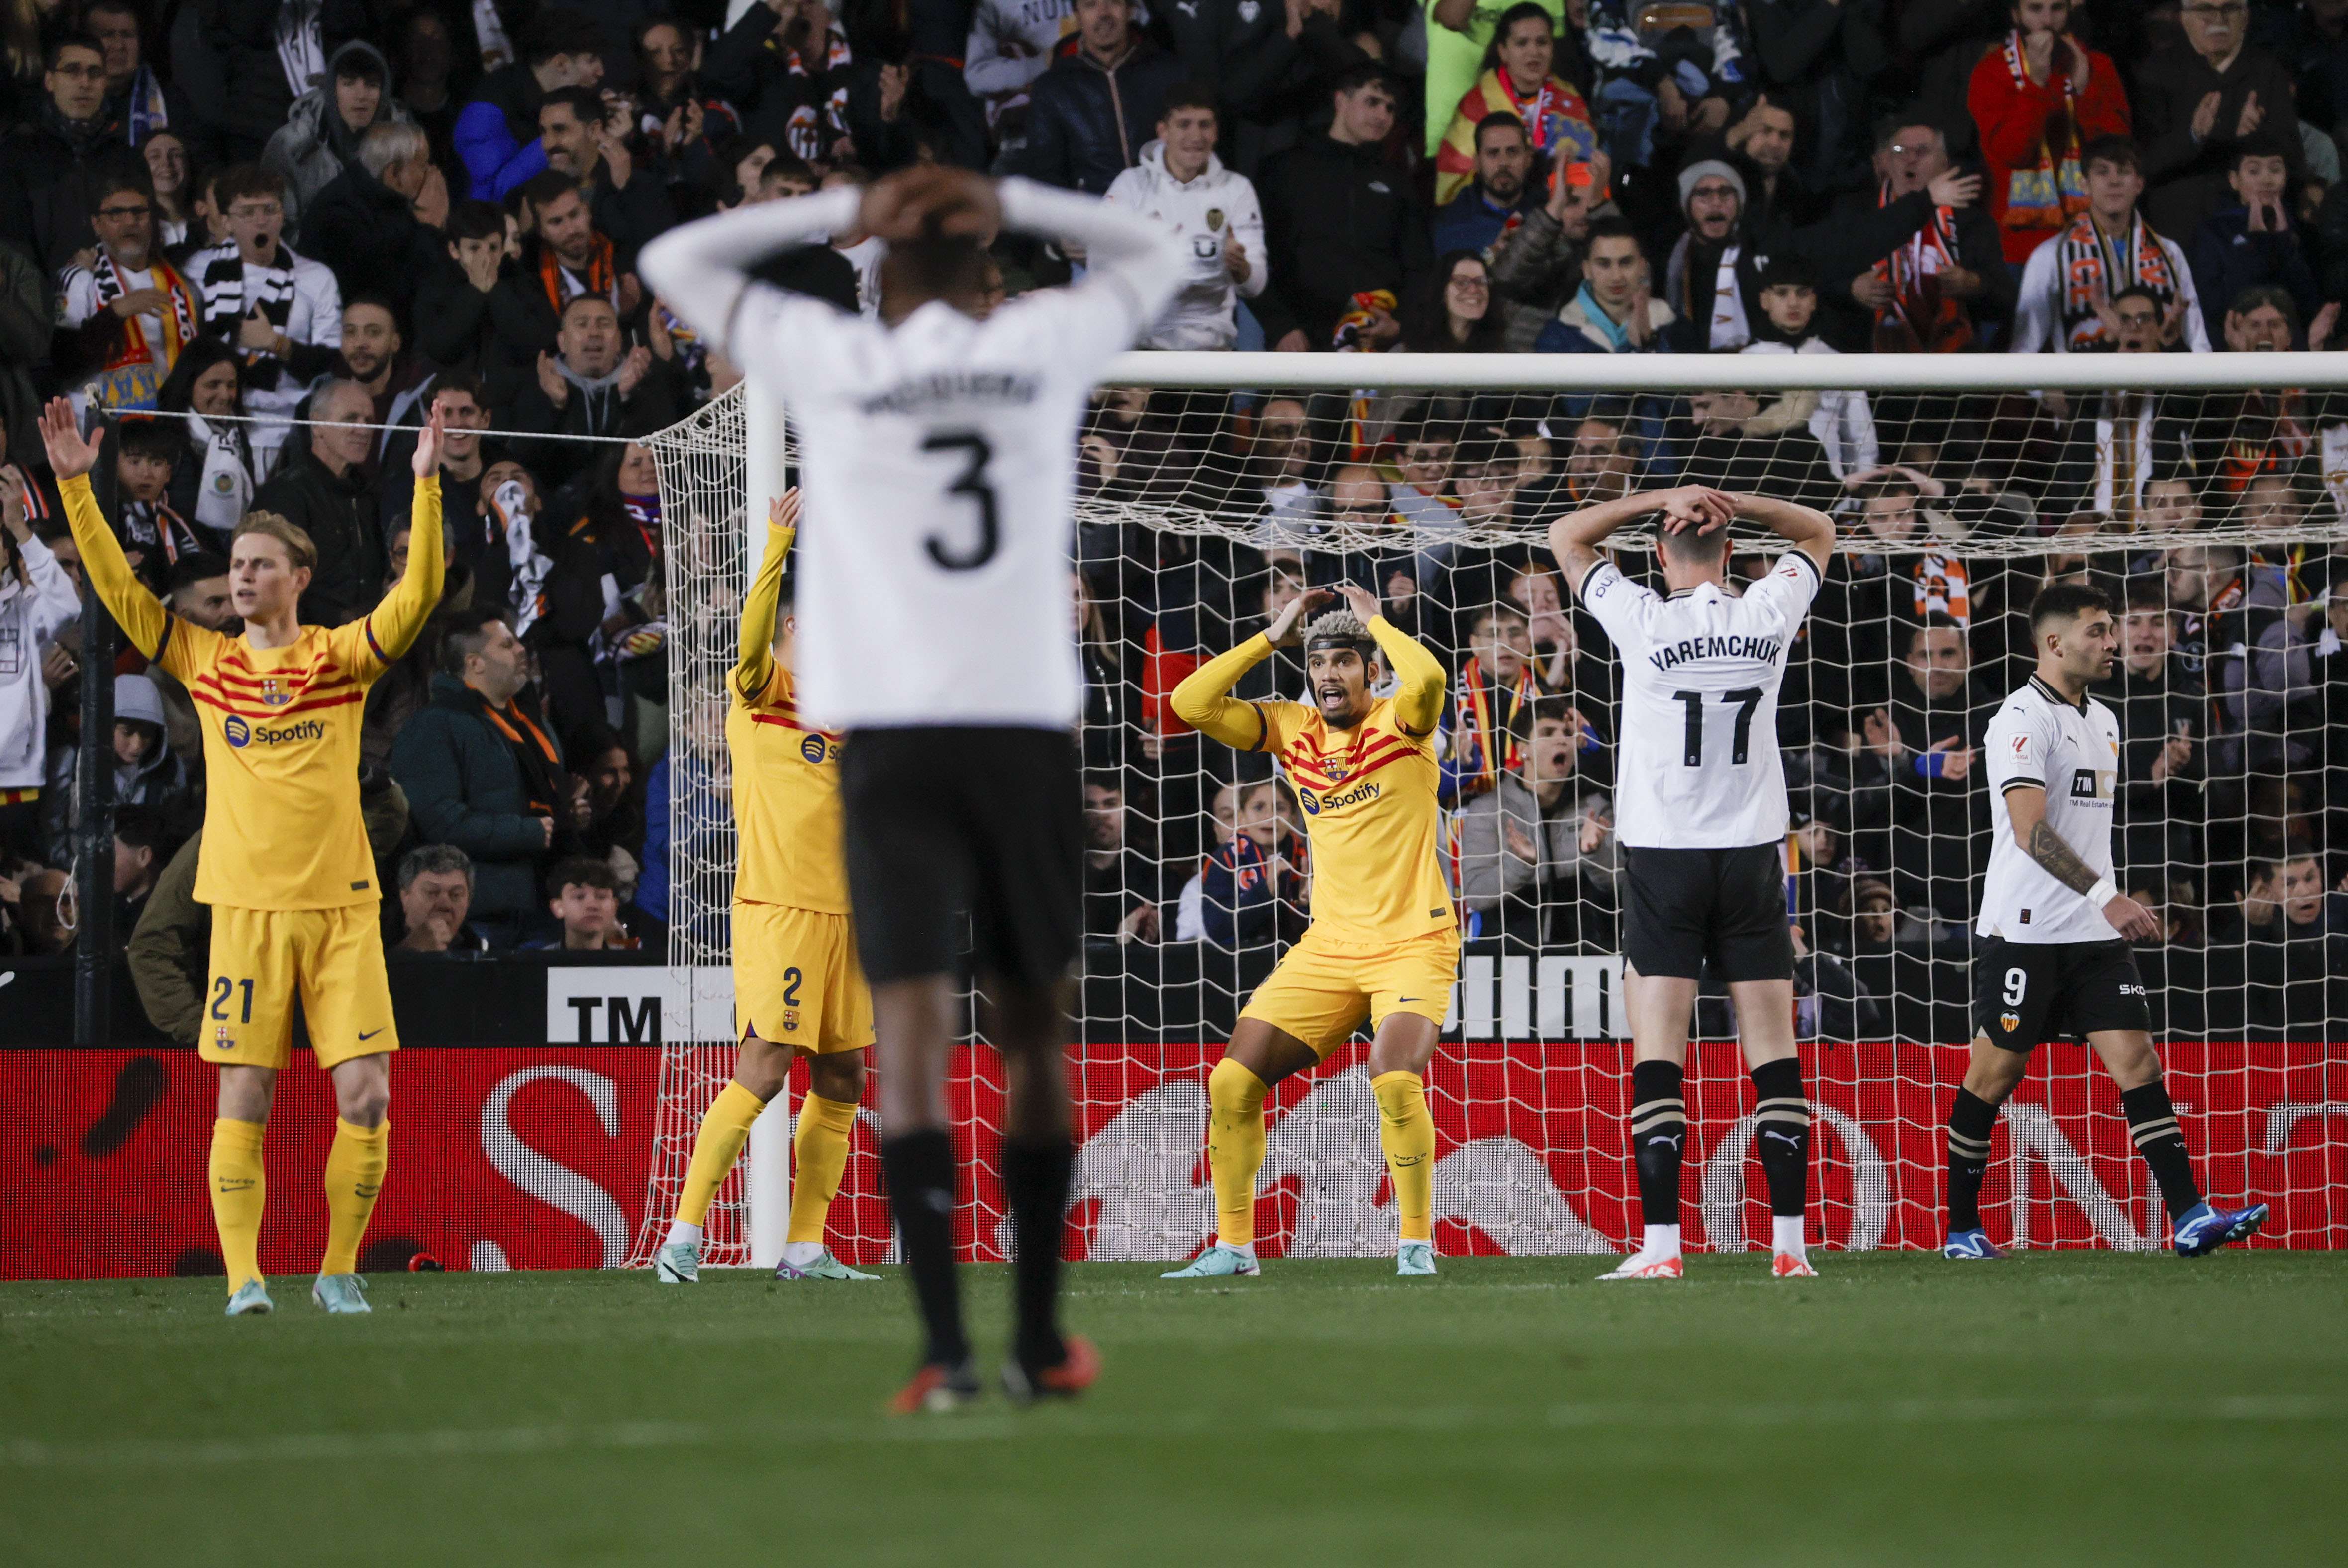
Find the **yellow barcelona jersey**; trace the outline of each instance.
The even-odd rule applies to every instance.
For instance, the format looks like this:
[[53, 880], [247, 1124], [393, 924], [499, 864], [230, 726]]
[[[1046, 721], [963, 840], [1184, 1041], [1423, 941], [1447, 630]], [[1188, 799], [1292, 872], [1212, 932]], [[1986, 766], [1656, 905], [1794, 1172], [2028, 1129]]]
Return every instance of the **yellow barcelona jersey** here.
[[753, 699], [735, 692], [726, 720], [737, 840], [736, 899], [833, 913], [848, 912], [839, 793], [839, 738], [805, 726], [798, 714], [791, 672], [769, 663], [769, 680]]
[[[291, 645], [263, 649], [171, 615], [136, 579], [82, 478], [59, 487], [92, 583], [133, 643], [190, 690], [202, 730], [208, 785], [203, 839], [193, 896], [201, 903], [263, 911], [324, 910], [376, 902], [380, 896], [361, 810], [358, 780], [366, 691], [412, 643], [440, 595], [441, 552], [414, 550], [404, 580], [366, 617], [335, 628], [304, 626]], [[439, 485], [436, 476], [417, 483], [411, 525], [417, 538], [439, 537]]]
[[1457, 924], [1440, 856], [1439, 767], [1431, 736], [1410, 736], [1397, 718], [1394, 698], [1380, 699], [1352, 732], [1334, 730], [1317, 709], [1289, 702], [1259, 702], [1266, 730], [1262, 748], [1281, 760], [1304, 814], [1313, 868], [1311, 903], [1313, 927], [1332, 939], [1390, 944]]

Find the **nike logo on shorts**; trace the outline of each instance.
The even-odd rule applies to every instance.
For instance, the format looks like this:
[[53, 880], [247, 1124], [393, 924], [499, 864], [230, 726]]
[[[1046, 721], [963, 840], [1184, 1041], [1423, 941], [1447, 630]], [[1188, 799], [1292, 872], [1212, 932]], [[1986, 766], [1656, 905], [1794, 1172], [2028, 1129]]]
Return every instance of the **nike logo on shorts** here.
[[357, 1038], [363, 1042], [383, 1033], [387, 1026], [380, 1026], [376, 1030], [358, 1033]]

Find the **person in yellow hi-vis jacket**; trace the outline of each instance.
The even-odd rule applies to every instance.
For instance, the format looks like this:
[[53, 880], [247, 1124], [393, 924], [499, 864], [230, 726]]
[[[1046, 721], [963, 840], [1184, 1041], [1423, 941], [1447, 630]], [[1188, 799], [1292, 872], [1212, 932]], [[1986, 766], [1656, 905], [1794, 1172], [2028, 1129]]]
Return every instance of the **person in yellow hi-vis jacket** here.
[[[1439, 769], [1433, 738], [1445, 700], [1447, 676], [1437, 657], [1382, 617], [1371, 594], [1350, 583], [1336, 589], [1347, 605], [1313, 620], [1302, 633], [1313, 705], [1235, 699], [1227, 694], [1244, 672], [1296, 637], [1303, 616], [1333, 598], [1330, 589], [1303, 594], [1263, 633], [1201, 666], [1174, 690], [1171, 706], [1184, 722], [1225, 744], [1278, 758], [1304, 811], [1314, 872], [1311, 927], [1251, 998], [1208, 1085], [1211, 1109], [1209, 1151], [1218, 1219], [1216, 1243], [1169, 1279], [1258, 1274], [1252, 1222], [1256, 1180], [1265, 1151], [1263, 1102], [1272, 1085], [1322, 1060], [1368, 1017], [1375, 1035], [1368, 1063], [1398, 1215], [1397, 1274], [1436, 1274], [1430, 1220], [1434, 1131], [1424, 1100], [1422, 1074], [1437, 1046], [1458, 965], [1457, 925], [1440, 858]], [[1374, 696], [1384, 663], [1397, 680], [1393, 696]]]
[[444, 568], [438, 467], [444, 427], [437, 410], [416, 447], [411, 549], [403, 580], [367, 614], [335, 628], [300, 625], [295, 610], [318, 562], [306, 532], [271, 512], [250, 512], [235, 529], [231, 548], [232, 600], [245, 629], [233, 638], [173, 615], [136, 578], [88, 482], [98, 449], [80, 434], [70, 404], [58, 398], [43, 412], [41, 431], [88, 580], [133, 645], [190, 690], [202, 727], [209, 793], [194, 897], [214, 908], [200, 1056], [221, 1068], [208, 1177], [234, 1316], [273, 1310], [257, 1259], [265, 1191], [262, 1145], [277, 1074], [288, 1064], [297, 995], [318, 1065], [333, 1078], [339, 1122], [324, 1173], [330, 1230], [312, 1297], [327, 1313], [367, 1313], [357, 1251], [385, 1179], [388, 1156], [389, 1054], [398, 1047], [378, 923], [380, 893], [360, 807], [360, 739], [366, 690], [413, 644], [440, 598]]

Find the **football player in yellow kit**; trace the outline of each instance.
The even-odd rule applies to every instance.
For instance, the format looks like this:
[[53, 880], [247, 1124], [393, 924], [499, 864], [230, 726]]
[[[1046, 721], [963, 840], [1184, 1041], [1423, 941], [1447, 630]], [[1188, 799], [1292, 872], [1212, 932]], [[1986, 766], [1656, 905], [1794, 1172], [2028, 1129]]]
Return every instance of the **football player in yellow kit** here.
[[[213, 908], [211, 975], [200, 1057], [221, 1067], [208, 1179], [227, 1274], [231, 1316], [272, 1311], [257, 1255], [265, 1191], [262, 1145], [277, 1073], [288, 1063], [297, 994], [319, 1067], [332, 1076], [339, 1120], [324, 1171], [330, 1232], [312, 1297], [328, 1313], [367, 1313], [356, 1253], [387, 1170], [389, 1055], [398, 1045], [378, 924], [380, 896], [357, 789], [366, 690], [412, 645], [440, 597], [445, 561], [441, 549], [412, 548], [403, 579], [367, 615], [332, 629], [298, 624], [297, 606], [317, 561], [308, 534], [273, 513], [251, 513], [237, 526], [231, 548], [231, 594], [245, 631], [232, 638], [173, 615], [137, 580], [87, 480], [98, 449], [81, 437], [70, 404], [58, 398], [43, 413], [42, 434], [88, 579], [131, 643], [190, 690], [202, 727], [209, 794], [194, 896]], [[417, 542], [441, 538], [438, 461], [445, 427], [437, 409], [417, 442], [411, 530]]]
[[[1457, 967], [1457, 922], [1439, 856], [1438, 765], [1433, 740], [1447, 683], [1439, 661], [1379, 614], [1376, 601], [1358, 585], [1338, 587], [1347, 607], [1315, 619], [1303, 633], [1313, 705], [1232, 699], [1229, 690], [1247, 669], [1295, 639], [1302, 617], [1334, 596], [1328, 589], [1303, 594], [1263, 633], [1201, 666], [1174, 690], [1171, 706], [1182, 720], [1229, 746], [1273, 754], [1286, 772], [1305, 813], [1314, 873], [1310, 929], [1251, 998], [1208, 1085], [1211, 1109], [1209, 1150], [1218, 1218], [1216, 1243], [1169, 1279], [1257, 1274], [1252, 1206], [1265, 1145], [1263, 1102], [1272, 1085], [1320, 1061], [1368, 1017], [1374, 1033], [1368, 1064], [1398, 1216], [1397, 1274], [1420, 1276], [1437, 1273], [1430, 1225], [1434, 1130], [1424, 1102], [1422, 1075], [1437, 1042]], [[1383, 660], [1398, 682], [1392, 697], [1374, 696]]]
[[655, 1277], [664, 1284], [696, 1283], [705, 1212], [759, 1116], [786, 1088], [794, 1057], [807, 1055], [810, 1076], [794, 1140], [796, 1171], [786, 1243], [775, 1274], [780, 1279], [874, 1280], [838, 1262], [824, 1243], [829, 1210], [841, 1182], [874, 1034], [872, 1003], [853, 942], [843, 858], [838, 736], [805, 727], [798, 717], [790, 656], [795, 622], [781, 601], [784, 565], [796, 534], [800, 493], [794, 489], [773, 506], [764, 557], [745, 602], [726, 727], [737, 837], [737, 870], [732, 913], [738, 1053], [735, 1074], [704, 1116], [669, 1233], [654, 1258]]

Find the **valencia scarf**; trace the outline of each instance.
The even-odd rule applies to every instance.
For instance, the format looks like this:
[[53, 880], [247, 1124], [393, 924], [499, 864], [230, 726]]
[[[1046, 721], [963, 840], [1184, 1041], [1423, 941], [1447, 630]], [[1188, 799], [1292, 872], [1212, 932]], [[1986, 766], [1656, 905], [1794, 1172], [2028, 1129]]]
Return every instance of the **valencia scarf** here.
[[[2059, 150], [2042, 133], [2035, 164], [2010, 170], [2004, 227], [2020, 230], [2058, 230], [2086, 210], [2085, 179], [2081, 162], [2077, 124], [2077, 87], [2065, 69], [2063, 73], [2064, 111], [2059, 123], [2062, 144]], [[2003, 46], [2004, 61], [2016, 90], [2028, 90], [2020, 30], [2010, 31]], [[2049, 126], [2057, 124], [2050, 115]]]
[[[140, 412], [154, 410], [161, 384], [187, 343], [196, 335], [198, 312], [193, 292], [180, 274], [159, 255], [150, 262], [151, 285], [168, 294], [170, 306], [160, 314], [163, 343], [149, 346], [139, 316], [120, 318], [120, 339], [115, 352], [88, 387], [93, 402], [112, 411]], [[98, 304], [103, 309], [134, 290], [109, 254], [101, 249], [91, 265]]]
[[1460, 764], [1460, 794], [1464, 797], [1496, 789], [1502, 769], [1514, 772], [1522, 767], [1522, 756], [1516, 731], [1517, 717], [1539, 690], [1530, 666], [1520, 669], [1517, 682], [1506, 692], [1507, 714], [1495, 722], [1496, 698], [1503, 695], [1488, 687], [1479, 657], [1471, 655], [1462, 666], [1456, 711], [1455, 753]]
[[[1930, 221], [1889, 256], [1875, 263], [1875, 274], [1892, 284], [1893, 301], [1876, 314], [1875, 352], [1958, 352], [1969, 346], [1974, 338], [1970, 317], [1958, 302], [1941, 295], [1937, 276], [1960, 266], [1954, 208], [1936, 207]], [[1879, 207], [1890, 205], [1895, 199], [1888, 181], [1879, 191]]]
[[541, 285], [550, 303], [559, 315], [565, 304], [583, 292], [600, 294], [608, 299], [618, 311], [620, 297], [613, 243], [608, 237], [595, 232], [583, 287], [576, 280], [576, 273], [559, 261], [551, 248], [541, 243], [538, 248], [539, 271]]
[[2165, 312], [2178, 294], [2178, 282], [2164, 242], [2138, 214], [2133, 217], [2128, 232], [2117, 241], [2107, 240], [2091, 214], [2081, 214], [2057, 237], [2057, 274], [2063, 293], [2059, 315], [2066, 346], [2073, 350], [2106, 346], [2110, 335], [2096, 312], [2096, 304], [2130, 286], [2143, 286], [2153, 294]]
[[226, 538], [243, 518], [256, 487], [255, 468], [243, 425], [231, 423], [217, 430], [202, 417], [191, 412], [184, 417], [191, 438], [202, 448], [203, 462], [194, 509], [195, 521]]

